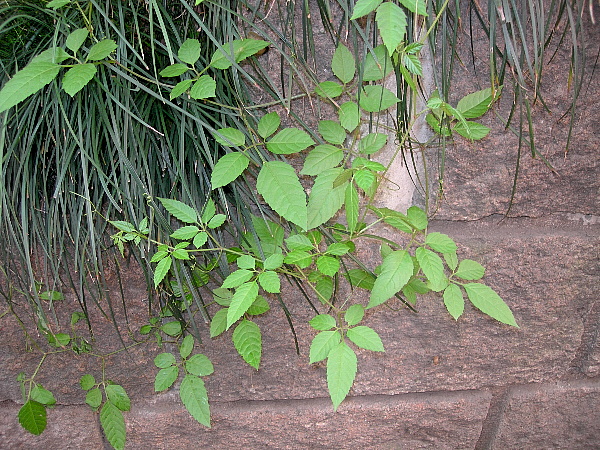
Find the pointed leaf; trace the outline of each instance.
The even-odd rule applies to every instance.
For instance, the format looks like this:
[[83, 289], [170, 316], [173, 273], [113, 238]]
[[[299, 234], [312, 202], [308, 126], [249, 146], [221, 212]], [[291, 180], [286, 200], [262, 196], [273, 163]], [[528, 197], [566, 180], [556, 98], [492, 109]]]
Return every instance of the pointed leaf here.
[[381, 4], [383, 0], [357, 0], [357, 1], [354, 7], [352, 17], [351, 15], [351, 20], [357, 19], [366, 15], [373, 11]]
[[327, 363], [327, 382], [330, 395], [335, 411], [347, 395], [354, 382], [357, 369], [357, 357], [353, 350], [343, 341], [330, 351]]
[[368, 85], [363, 87], [362, 94], [359, 99], [359, 103], [361, 108], [368, 112], [380, 112], [394, 105], [400, 101], [390, 90], [380, 85]]
[[277, 154], [290, 154], [299, 152], [314, 144], [313, 139], [303, 130], [295, 128], [285, 128], [270, 139], [267, 143], [267, 149], [271, 152]]
[[192, 79], [185, 79], [176, 84], [173, 88], [170, 93], [170, 100], [174, 100], [173, 99], [178, 97], [189, 89], [193, 81]]
[[326, 141], [332, 144], [337, 145], [342, 145], [347, 137], [346, 130], [337, 122], [330, 120], [321, 120], [318, 124], [318, 131]]
[[428, 224], [427, 214], [420, 208], [415, 206], [411, 206], [407, 211], [406, 216], [411, 224], [418, 230], [424, 230], [427, 228]]
[[265, 313], [270, 310], [270, 306], [263, 296], [259, 295], [248, 310], [247, 313], [251, 315], [260, 315]]
[[258, 285], [256, 281], [252, 281], [244, 284], [237, 288], [235, 294], [233, 295], [231, 303], [228, 309], [227, 320], [227, 330], [239, 319], [240, 319], [252, 304], [258, 295]]
[[292, 166], [281, 161], [269, 161], [264, 164], [258, 176], [256, 185], [258, 191], [263, 197], [269, 206], [285, 219], [297, 225], [303, 229], [307, 230], [307, 215], [306, 196], [301, 184]]
[[466, 121], [464, 122], [460, 122], [452, 129], [462, 136], [468, 139], [474, 140], [478, 140], [482, 139], [489, 134], [490, 128], [482, 124], [476, 122], [470, 121]]
[[339, 344], [341, 340], [341, 336], [339, 331], [322, 331], [314, 337], [311, 343], [309, 354], [309, 363], [312, 364], [326, 359], [333, 348]]
[[307, 209], [308, 229], [313, 229], [331, 219], [340, 209], [344, 205], [346, 183], [334, 188], [333, 184], [339, 175], [342, 173], [343, 169], [339, 168], [333, 168], [324, 171], [318, 175], [312, 188], [309, 198]]
[[195, 354], [185, 362], [185, 367], [188, 372], [194, 375], [199, 376], [206, 376], [211, 375], [214, 371], [214, 367], [212, 363], [209, 358], [202, 354]]
[[336, 167], [343, 159], [344, 155], [342, 150], [332, 145], [325, 144], [316, 146], [306, 157], [303, 168], [300, 174], [305, 175], [317, 175], [326, 170]]
[[456, 320], [463, 314], [464, 310], [464, 299], [460, 287], [454, 284], [449, 284], [444, 291], [443, 295], [444, 303], [448, 311], [452, 317]]
[[431, 290], [438, 292], [446, 288], [447, 284], [447, 279], [444, 270], [444, 266], [440, 257], [435, 253], [428, 249], [420, 247], [415, 250], [415, 255], [421, 269], [430, 283]]
[[77, 29], [70, 33], [67, 38], [65, 44], [68, 49], [75, 53], [79, 50], [87, 38], [89, 34], [88, 28], [80, 28], [82, 29]]
[[388, 76], [393, 71], [393, 65], [390, 57], [384, 44], [382, 44], [373, 49], [373, 52], [368, 52], [365, 58], [365, 61], [363, 65], [363, 81], [378, 81]]
[[432, 232], [427, 235], [425, 243], [434, 250], [441, 253], [455, 253], [457, 249], [456, 243], [448, 236], [445, 234], [437, 232]]
[[311, 319], [309, 322], [310, 326], [317, 330], [321, 331], [325, 331], [330, 330], [336, 326], [336, 322], [335, 318], [328, 314], [319, 314]]
[[365, 309], [362, 305], [356, 304], [349, 307], [344, 316], [344, 319], [349, 326], [353, 326], [359, 323], [364, 317]]
[[59, 64], [68, 59], [72, 58], [63, 48], [59, 47], [52, 47], [42, 52], [31, 60], [30, 65], [33, 63], [44, 62], [48, 63]]
[[420, 15], [427, 16], [426, 4], [426, 0], [400, 0], [400, 3], [407, 8], [410, 12], [416, 13]]
[[177, 379], [179, 375], [179, 368], [176, 366], [170, 366], [159, 370], [155, 377], [154, 386], [155, 392], [161, 392], [170, 388]]
[[29, 400], [21, 407], [18, 413], [18, 418], [19, 422], [24, 429], [35, 435], [40, 435], [45, 430], [47, 423], [47, 415], [46, 408], [40, 403], [33, 400]]
[[472, 260], [467, 259], [460, 262], [457, 270], [454, 275], [465, 280], [473, 281], [481, 279], [484, 275], [485, 269], [482, 265], [477, 262]]
[[380, 337], [372, 328], [365, 326], [357, 326], [347, 330], [347, 337], [356, 345], [361, 348], [368, 350], [382, 352], [384, 351], [384, 347]]
[[376, 20], [381, 37], [387, 49], [389, 54], [393, 54], [404, 38], [406, 31], [407, 22], [405, 13], [399, 6], [392, 2], [383, 2], [378, 8], [376, 15]]
[[369, 155], [374, 153], [378, 151], [385, 145], [387, 141], [388, 135], [383, 133], [370, 133], [362, 138], [359, 144], [359, 152], [365, 154]]
[[358, 105], [355, 102], [349, 101], [342, 104], [338, 112], [338, 115], [340, 123], [349, 133], [356, 129], [360, 122], [360, 113]]
[[250, 270], [244, 269], [238, 269], [232, 273], [223, 281], [222, 288], [228, 289], [229, 288], [235, 288], [250, 280], [254, 276], [254, 272]]
[[274, 133], [280, 127], [281, 121], [279, 116], [276, 112], [272, 112], [265, 115], [260, 119], [257, 130], [258, 134], [264, 139], [266, 139]]
[[197, 214], [195, 209], [179, 201], [171, 199], [162, 198], [158, 198], [167, 211], [172, 215], [181, 221], [188, 224], [193, 224], [197, 222]]
[[251, 366], [258, 370], [260, 364], [262, 349], [262, 336], [259, 327], [254, 322], [244, 319], [235, 329], [232, 337], [235, 348], [245, 361]]
[[216, 82], [211, 76], [207, 75], [202, 75], [194, 84], [190, 90], [190, 96], [194, 99], [204, 99], [214, 97], [216, 96]]
[[186, 39], [181, 46], [178, 52], [178, 56], [180, 60], [187, 64], [194, 65], [198, 60], [200, 56], [200, 52], [201, 48], [200, 43], [197, 39]]
[[266, 292], [271, 293], [280, 293], [281, 291], [280, 279], [278, 274], [273, 271], [267, 271], [262, 273], [258, 277], [258, 281], [260, 285]]
[[203, 380], [195, 375], [187, 374], [182, 381], [180, 388], [180, 398], [185, 407], [193, 418], [201, 424], [210, 428], [210, 410], [207, 392]]
[[102, 408], [100, 414], [100, 420], [104, 434], [108, 442], [112, 445], [115, 450], [123, 450], [125, 446], [126, 436], [126, 430], [124, 418], [122, 412], [111, 402], [107, 401]]
[[164, 352], [162, 353], [161, 353], [155, 357], [154, 362], [155, 366], [159, 368], [166, 368], [171, 366], [175, 364], [176, 362], [175, 356], [172, 353], [168, 352]]
[[338, 272], [340, 267], [340, 263], [338, 259], [327, 255], [324, 255], [317, 258], [316, 263], [318, 270], [325, 275], [330, 276], [334, 276]]
[[105, 387], [105, 392], [109, 401], [115, 405], [119, 410], [124, 411], [130, 411], [130, 400], [125, 390], [122, 386], [114, 384], [110, 384]]
[[228, 127], [230, 128], [222, 128], [217, 130], [213, 135], [216, 141], [224, 146], [230, 147], [231, 146], [243, 146], [245, 143], [245, 136], [239, 129]]
[[103, 399], [101, 390], [98, 388], [93, 388], [88, 391], [86, 395], [86, 404], [88, 404], [91, 408], [95, 409], [99, 407], [102, 403], [102, 399]]
[[83, 390], [90, 390], [96, 384], [95, 379], [91, 374], [86, 374], [81, 377], [80, 381], [80, 385]]
[[284, 259], [283, 255], [279, 254], [273, 254], [266, 258], [263, 263], [263, 268], [268, 271], [273, 270], [280, 268], [283, 263]]
[[444, 253], [443, 255], [446, 262], [450, 270], [454, 271], [457, 269], [458, 263], [458, 259], [457, 255], [454, 251], [453, 253]]
[[474, 306], [484, 313], [501, 322], [519, 328], [510, 309], [497, 293], [490, 287], [480, 283], [468, 283], [463, 286], [467, 294], [469, 299]]
[[312, 264], [313, 255], [305, 251], [298, 250], [294, 250], [287, 254], [284, 260], [285, 264], [293, 264], [297, 265], [301, 268], [306, 268]]
[[225, 308], [218, 311], [212, 318], [210, 325], [210, 337], [213, 338], [223, 333], [227, 328], [227, 320], [228, 308]]
[[50, 62], [32, 62], [24, 68], [16, 73], [3, 87], [0, 93], [0, 112], [4, 112], [38, 91], [55, 79], [60, 70], [60, 66]]
[[478, 118], [487, 112], [493, 100], [492, 91], [490, 87], [467, 95], [460, 100], [459, 101], [456, 109], [461, 113], [464, 118]]
[[115, 41], [111, 39], [105, 39], [93, 45], [90, 50], [87, 57], [87, 61], [98, 61], [103, 59], [109, 56], [118, 47]]
[[191, 335], [187, 335], [183, 340], [179, 348], [179, 351], [181, 358], [185, 359], [186, 358], [190, 355], [193, 350], [194, 346], [194, 337]]
[[[186, 64], [177, 63], [168, 66], [158, 73], [163, 77], [177, 77], [183, 74], [189, 70], [189, 68]], [[185, 81], [189, 81], [190, 86], [193, 80], [183, 80]]]
[[320, 96], [324, 98], [335, 98], [339, 96], [343, 93], [343, 86], [335, 82], [331, 81], [325, 81], [318, 84], [315, 88], [315, 93]]
[[352, 286], [354, 286], [369, 290], [373, 290], [375, 279], [377, 278], [370, 273], [364, 270], [360, 269], [351, 269], [344, 273], [344, 275], [348, 280]]
[[332, 278], [328, 276], [324, 276], [318, 280], [315, 286], [315, 288], [319, 295], [318, 299], [325, 305], [325, 300], [329, 300], [333, 294], [334, 287]]
[[315, 247], [308, 237], [302, 234], [295, 234], [297, 235], [292, 235], [285, 239], [287, 246], [292, 250], [310, 251]]
[[334, 53], [331, 64], [334, 75], [345, 84], [351, 82], [355, 75], [356, 70], [354, 57], [348, 48], [342, 44], [340, 44]]
[[155, 269], [154, 276], [154, 281], [155, 289], [160, 284], [168, 273], [171, 267], [172, 263], [172, 257], [165, 257], [159, 261]]
[[242, 39], [240, 40], [234, 40], [233, 42], [223, 44], [224, 51], [217, 49], [213, 55], [210, 65], [218, 69], [226, 69], [232, 66], [231, 60], [233, 60], [237, 63], [261, 51], [271, 44], [267, 41], [251, 39]]
[[190, 226], [185, 226], [178, 229], [173, 232], [170, 236], [175, 239], [182, 240], [188, 240], [194, 238], [200, 231], [198, 227], [194, 225], [188, 225]]
[[413, 275], [414, 266], [413, 261], [409, 253], [405, 251], [393, 251], [384, 258], [381, 267], [381, 272], [375, 281], [367, 308], [371, 308], [383, 303], [400, 291]]

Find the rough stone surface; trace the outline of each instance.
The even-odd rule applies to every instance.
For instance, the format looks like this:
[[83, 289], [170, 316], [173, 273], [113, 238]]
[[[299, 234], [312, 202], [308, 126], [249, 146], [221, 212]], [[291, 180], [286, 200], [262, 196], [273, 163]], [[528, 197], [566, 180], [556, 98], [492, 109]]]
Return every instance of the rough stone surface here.
[[500, 425], [499, 432], [494, 442], [493, 449], [520, 448], [540, 448], [589, 449], [598, 448], [600, 441], [598, 435], [600, 424], [600, 379], [570, 383], [559, 383], [555, 385], [525, 386], [515, 388]]
[[216, 403], [213, 407], [213, 424], [210, 430], [200, 429], [181, 408], [174, 407], [174, 403], [166, 398], [142, 405], [128, 416], [128, 435], [131, 448], [152, 448], [159, 441], [161, 448], [210, 448], [254, 449], [271, 448], [291, 449], [298, 448], [324, 449], [333, 448], [377, 448], [394, 449], [437, 448], [444, 449], [473, 447], [479, 435], [490, 397], [488, 393], [470, 392], [458, 392], [450, 395], [426, 394], [356, 397], [344, 403], [335, 414], [328, 399], [284, 401]]

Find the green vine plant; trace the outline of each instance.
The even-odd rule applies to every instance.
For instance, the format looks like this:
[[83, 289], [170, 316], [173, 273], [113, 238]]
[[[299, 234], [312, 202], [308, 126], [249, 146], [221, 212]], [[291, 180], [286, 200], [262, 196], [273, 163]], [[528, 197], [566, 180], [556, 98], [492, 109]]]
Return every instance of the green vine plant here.
[[[214, 138], [226, 151], [212, 169], [211, 182], [215, 193], [242, 177], [255, 178], [257, 191], [273, 213], [273, 217], [253, 216], [253, 230], [245, 232], [243, 242], [231, 247], [222, 246], [216, 234], [235, 226], [230, 211], [219, 211], [210, 197], [201, 211], [175, 199], [157, 198], [178, 226], [169, 237], [154, 234], [152, 222], [145, 218], [137, 224], [119, 220], [108, 221], [118, 230], [111, 238], [122, 253], [127, 245], [155, 245], [153, 287], [173, 295], [160, 317], [141, 328], [142, 334], [154, 333], [160, 345], [163, 333], [182, 340], [177, 354], [165, 352], [156, 356], [155, 392], [169, 390], [183, 374], [179, 392], [183, 405], [200, 424], [210, 427], [209, 397], [202, 378], [213, 373], [212, 363], [203, 354], [193, 354], [194, 340], [182, 318], [172, 313], [191, 308], [190, 291], [201, 288], [209, 289], [219, 309], [210, 319], [210, 335], [213, 339], [232, 329], [233, 346], [248, 365], [259, 370], [262, 354], [262, 332], [253, 318], [270, 311], [269, 298], [282, 294], [283, 280], [296, 280], [315, 309], [323, 311], [308, 322], [317, 333], [310, 344], [309, 363], [326, 362], [327, 387], [335, 411], [351, 390], [358, 369], [355, 347], [382, 353], [385, 346], [376, 330], [361, 324], [366, 310], [379, 307], [395, 299], [414, 309], [418, 296], [433, 292], [439, 293], [450, 315], [456, 320], [464, 313], [465, 297], [477, 309], [500, 322], [518, 327], [511, 310], [494, 290], [481, 282], [486, 269], [475, 260], [458, 260], [456, 243], [446, 234], [428, 231], [428, 214], [414, 205], [405, 212], [375, 207], [372, 200], [387, 168], [372, 158], [389, 140], [389, 134], [373, 131], [363, 135], [360, 125], [400, 102], [393, 92], [378, 83], [390, 72], [393, 60], [399, 68], [399, 74], [416, 93], [416, 78], [423, 75], [419, 55], [423, 42], [406, 43], [406, 12], [393, 2], [358, 0], [351, 19], [357, 19], [374, 11], [383, 44], [371, 51], [360, 65], [351, 51], [341, 43], [334, 52], [331, 68], [337, 81], [320, 81], [310, 95], [334, 106], [336, 119], [320, 120], [310, 135], [305, 129], [283, 126], [278, 112], [268, 112], [247, 129], [223, 128], [214, 131]], [[100, 64], [120, 64], [109, 56], [118, 46], [111, 38], [94, 42], [87, 51], [83, 44], [96, 38], [85, 28], [69, 34], [65, 47], [50, 47], [17, 73], [0, 91], [0, 112], [6, 111], [53, 81], [65, 68], [61, 88], [73, 97], [92, 80]], [[265, 49], [270, 43], [256, 39], [236, 39], [216, 50], [208, 66], [199, 69], [200, 41], [188, 38], [177, 50], [178, 61], [159, 72], [161, 77], [176, 80], [175, 84], [158, 83], [174, 99], [185, 94], [197, 100], [215, 97], [215, 83], [207, 69], [226, 70]], [[456, 133], [472, 140], [483, 138], [490, 130], [473, 120], [489, 111], [499, 91], [487, 89], [463, 97], [454, 108], [434, 93], [420, 113], [439, 135]], [[124, 389], [103, 377], [100, 383], [88, 374], [80, 380], [89, 407], [99, 411], [104, 432], [113, 448], [123, 448], [125, 441], [123, 412], [131, 406]], [[32, 379], [24, 408], [29, 419], [20, 421], [24, 428], [38, 435], [45, 426], [45, 408], [55, 403], [55, 397]], [[377, 240], [380, 244], [380, 262], [361, 261], [357, 246], [358, 240]], [[365, 306], [355, 294], [340, 303], [335, 298], [335, 285], [345, 280], [351, 288], [369, 291]], [[425, 1], [402, 0], [400, 4], [416, 15], [426, 15]], [[378, 226], [389, 226], [399, 235], [396, 241], [376, 234]], [[291, 155], [302, 155], [303, 163], [299, 170], [285, 159]], [[192, 270], [191, 283], [181, 283], [183, 266]], [[55, 0], [47, 6], [58, 8], [70, 2]], [[408, 132], [396, 137], [400, 144], [409, 138]], [[170, 315], [179, 320], [162, 323]], [[225, 267], [229, 275], [218, 278]], [[319, 309], [309, 299], [316, 297]], [[40, 418], [44, 409], [44, 427]]]

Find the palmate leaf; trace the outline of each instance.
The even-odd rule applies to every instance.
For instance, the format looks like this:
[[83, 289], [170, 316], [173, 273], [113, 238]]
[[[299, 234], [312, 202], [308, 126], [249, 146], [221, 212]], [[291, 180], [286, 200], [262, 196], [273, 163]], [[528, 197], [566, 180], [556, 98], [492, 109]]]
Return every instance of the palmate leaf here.
[[95, 64], [86, 63], [88, 64], [84, 64], [76, 65], [69, 69], [65, 74], [62, 81], [62, 87], [64, 91], [72, 97], [90, 82], [98, 71]]
[[122, 412], [114, 404], [107, 400], [103, 406], [100, 413], [100, 420], [105, 437], [115, 450], [120, 450], [124, 449], [126, 440], [126, 430], [124, 418]]
[[257, 189], [269, 206], [285, 219], [297, 225], [306, 231], [307, 228], [307, 213], [306, 196], [301, 184], [292, 166], [280, 161], [269, 161], [264, 164], [257, 178]]
[[40, 435], [45, 430], [47, 423], [47, 415], [46, 408], [40, 403], [33, 400], [29, 400], [21, 407], [18, 413], [18, 418], [19, 422], [24, 429], [35, 435]]
[[407, 21], [406, 20], [406, 15], [400, 7], [391, 1], [383, 3], [377, 8], [376, 19], [379, 31], [382, 39], [387, 49], [389, 54], [392, 54], [403, 40], [406, 32]]
[[218, 160], [211, 175], [211, 180], [212, 190], [227, 185], [233, 181], [246, 170], [250, 161], [244, 153], [234, 152], [225, 155]]
[[510, 309], [498, 294], [490, 287], [480, 283], [468, 283], [463, 286], [472, 304], [479, 310], [493, 318], [501, 322], [519, 328]]
[[327, 381], [329, 393], [335, 410], [347, 396], [354, 381], [357, 370], [357, 357], [353, 350], [343, 340], [329, 352], [327, 364]]
[[237, 351], [248, 364], [258, 370], [260, 363], [262, 351], [262, 337], [259, 326], [251, 321], [244, 319], [236, 328], [233, 333], [232, 340]]
[[0, 113], [16, 105], [41, 89], [55, 79], [60, 70], [60, 65], [50, 62], [32, 62], [14, 75], [4, 86], [0, 92]]
[[394, 251], [388, 254], [383, 260], [380, 274], [375, 280], [367, 308], [371, 308], [383, 303], [400, 291], [413, 275], [414, 266], [410, 253], [403, 251]]
[[187, 374], [182, 381], [179, 394], [183, 404], [193, 418], [203, 425], [210, 428], [210, 410], [206, 388], [202, 379], [192, 374]]

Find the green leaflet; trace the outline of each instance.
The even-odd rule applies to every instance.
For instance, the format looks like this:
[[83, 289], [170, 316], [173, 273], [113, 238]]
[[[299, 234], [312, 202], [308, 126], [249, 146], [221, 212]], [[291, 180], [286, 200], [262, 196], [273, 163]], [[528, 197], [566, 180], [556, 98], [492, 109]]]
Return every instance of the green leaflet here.
[[208, 98], [215, 97], [216, 93], [216, 82], [211, 76], [207, 75], [202, 75], [193, 85], [190, 90], [190, 96], [194, 99], [204, 99]]
[[178, 97], [189, 89], [193, 81], [192, 79], [185, 79], [176, 84], [173, 88], [170, 93], [170, 100], [174, 100], [173, 99]]
[[274, 133], [280, 127], [281, 121], [279, 116], [276, 112], [272, 112], [263, 116], [260, 120], [258, 124], [257, 131], [259, 135], [264, 139], [266, 139]]
[[366, 271], [361, 269], [351, 269], [344, 273], [344, 275], [352, 285], [358, 287], [369, 290], [372, 290], [376, 279], [373, 275]]
[[83, 44], [87, 38], [89, 34], [88, 28], [80, 28], [82, 29], [77, 29], [70, 33], [67, 38], [65, 43], [66, 47], [74, 53], [78, 51]]
[[202, 354], [195, 354], [185, 362], [185, 367], [186, 371], [194, 375], [199, 376], [206, 376], [210, 375], [214, 372], [214, 368], [212, 363], [209, 358]]
[[218, 311], [212, 318], [210, 325], [210, 337], [213, 338], [218, 336], [224, 332], [227, 328], [227, 322], [228, 308], [225, 308]]
[[155, 357], [154, 362], [155, 366], [159, 368], [166, 368], [171, 366], [175, 364], [176, 362], [175, 356], [171, 353], [167, 352], [162, 352], [164, 353], [161, 353]]
[[447, 284], [447, 279], [444, 270], [444, 266], [440, 257], [435, 253], [428, 249], [420, 247], [415, 250], [415, 255], [421, 269], [430, 283], [431, 290], [438, 292], [446, 288]]
[[358, 105], [355, 102], [349, 101], [342, 104], [338, 112], [339, 121], [343, 128], [345, 128], [349, 133], [356, 129], [360, 122], [360, 113]]
[[328, 142], [334, 145], [342, 145], [347, 137], [346, 130], [337, 122], [330, 120], [321, 120], [318, 124], [318, 130], [322, 137]]
[[166, 210], [172, 215], [184, 223], [191, 224], [197, 223], [197, 214], [195, 209], [179, 201], [171, 199], [162, 198], [158, 198], [158, 199]]
[[367, 85], [362, 88], [362, 92], [359, 98], [359, 103], [361, 108], [368, 112], [378, 112], [383, 111], [396, 104], [399, 100], [394, 93], [380, 85]]
[[337, 177], [342, 173], [343, 169], [339, 168], [333, 168], [324, 171], [318, 175], [316, 179], [309, 197], [307, 217], [308, 223], [308, 229], [312, 229], [324, 223], [333, 217], [342, 206], [344, 202], [346, 184], [333, 188], [333, 184]]
[[355, 230], [358, 223], [359, 211], [359, 200], [358, 193], [353, 183], [348, 183], [345, 190], [344, 199], [344, 204], [346, 213], [346, 217], [348, 228], [351, 232]]
[[245, 145], [245, 135], [239, 130], [236, 128], [227, 127], [229, 128], [222, 128], [217, 130], [213, 135], [216, 141], [222, 145], [228, 147], [235, 146], [239, 147]]
[[155, 377], [154, 386], [155, 392], [161, 392], [166, 390], [170, 388], [174, 383], [177, 379], [179, 375], [179, 368], [176, 366], [169, 366], [158, 371]]
[[385, 145], [387, 141], [388, 135], [383, 133], [369, 133], [361, 139], [359, 145], [359, 149], [360, 153], [369, 155], [374, 153], [378, 151]]
[[319, 271], [323, 274], [329, 276], [333, 276], [339, 271], [340, 267], [340, 263], [338, 259], [327, 255], [323, 255], [318, 257], [316, 261], [316, 265]]
[[374, 351], [383, 352], [384, 350], [383, 344], [379, 336], [372, 328], [365, 326], [357, 326], [347, 330], [347, 337], [356, 345], [361, 348], [368, 350]]
[[317, 330], [321, 331], [325, 331], [330, 330], [336, 326], [336, 322], [335, 318], [328, 314], [319, 314], [311, 319], [309, 322], [310, 326]]
[[457, 105], [456, 109], [461, 113], [464, 118], [477, 118], [486, 113], [493, 102], [492, 89], [488, 88], [483, 90], [477, 91], [467, 95], [460, 99]]
[[384, 2], [377, 8], [376, 19], [378, 27], [381, 37], [387, 49], [389, 54], [393, 54], [404, 38], [406, 31], [407, 22], [405, 13], [400, 7], [391, 1]]
[[194, 337], [191, 335], [187, 335], [182, 341], [182, 342], [179, 347], [179, 352], [182, 359], [188, 358], [192, 351], [193, 351], [194, 343]]
[[347, 311], [345, 312], [344, 319], [349, 326], [353, 326], [359, 323], [364, 317], [365, 309], [362, 305], [356, 304], [349, 307]]
[[262, 336], [259, 327], [254, 322], [244, 319], [235, 329], [232, 337], [235, 348], [245, 361], [251, 366], [258, 370], [260, 364], [262, 349]]
[[4, 86], [0, 92], [0, 113], [16, 105], [41, 89], [55, 79], [60, 70], [60, 65], [50, 62], [32, 62], [24, 68], [16, 73]]
[[244, 269], [238, 269], [229, 275], [223, 282], [221, 287], [226, 289], [231, 288], [235, 288], [247, 282], [254, 276], [254, 272], [250, 270]]
[[207, 427], [211, 428], [210, 419], [210, 410], [206, 388], [202, 379], [192, 374], [187, 374], [184, 378], [181, 384], [179, 393], [182, 402], [192, 417], [201, 424]]
[[363, 67], [363, 81], [375, 81], [380, 80], [388, 76], [393, 71], [393, 65], [390, 57], [384, 44], [381, 44], [373, 49], [373, 52], [368, 52], [366, 55]]
[[480, 283], [468, 283], [463, 286], [472, 304], [479, 310], [493, 318], [501, 322], [519, 328], [510, 309], [497, 293], [490, 287]]
[[200, 57], [200, 53], [201, 47], [200, 42], [196, 39], [186, 39], [181, 46], [178, 52], [178, 56], [181, 61], [188, 64], [193, 65], [197, 62]]
[[109, 401], [115, 405], [119, 410], [124, 411], [130, 411], [130, 400], [125, 390], [122, 386], [114, 384], [108, 384], [105, 388], [105, 392], [107, 397]]
[[327, 358], [331, 350], [339, 344], [341, 340], [341, 336], [339, 331], [323, 331], [317, 334], [312, 340], [309, 353], [309, 362], [312, 364], [323, 360]]
[[290, 154], [302, 151], [314, 144], [313, 139], [303, 130], [295, 128], [284, 128], [267, 142], [267, 149], [271, 152], [277, 154]]
[[19, 409], [18, 416], [19, 422], [24, 429], [35, 435], [40, 435], [45, 430], [47, 423], [47, 415], [46, 408], [39, 402], [33, 400], [29, 400]]
[[443, 296], [444, 303], [448, 311], [452, 317], [456, 320], [463, 314], [464, 310], [464, 299], [460, 287], [454, 284], [449, 284], [444, 291]]
[[155, 289], [160, 284], [168, 273], [171, 267], [172, 263], [172, 257], [165, 257], [159, 261], [155, 269], [154, 273], [153, 282], [154, 280]]
[[485, 269], [482, 265], [477, 262], [472, 260], [467, 259], [462, 261], [461, 261], [456, 272], [455, 271], [454, 276], [467, 280], [472, 281], [481, 279], [484, 275]]
[[354, 77], [356, 72], [355, 61], [354, 57], [347, 47], [342, 44], [340, 44], [334, 53], [331, 65], [334, 75], [344, 84], [351, 82]]
[[[159, 75], [163, 77], [177, 77], [183, 74], [189, 70], [188, 66], [184, 64], [177, 63], [168, 66], [159, 72]], [[191, 85], [192, 80], [189, 80]]]
[[327, 364], [327, 385], [335, 411], [340, 404], [347, 396], [356, 376], [357, 368], [357, 357], [353, 350], [343, 341], [342, 341], [329, 352]]
[[335, 82], [331, 81], [325, 81], [318, 84], [315, 88], [315, 93], [320, 96], [324, 98], [335, 98], [339, 96], [343, 93], [343, 86]]
[[100, 413], [100, 420], [104, 434], [109, 443], [117, 450], [121, 450], [125, 448], [126, 434], [126, 430], [124, 418], [122, 412], [114, 404], [109, 401], [106, 401], [103, 406]]
[[280, 279], [278, 274], [274, 271], [265, 271], [259, 275], [257, 279], [260, 285], [266, 292], [271, 293], [280, 293], [281, 291]]
[[357, 19], [366, 15], [373, 11], [381, 4], [383, 0], [357, 0], [357, 1], [354, 7], [352, 17], [351, 15], [351, 20]]
[[478, 140], [482, 139], [489, 134], [490, 130], [488, 127], [479, 123], [471, 121], [466, 121], [457, 123], [453, 130], [462, 136], [468, 139], [474, 140]]
[[456, 243], [448, 236], [442, 233], [436, 232], [432, 232], [427, 235], [425, 243], [434, 250], [441, 253], [455, 253], [457, 249]]
[[300, 173], [303, 175], [317, 175], [328, 169], [336, 167], [343, 159], [344, 155], [342, 150], [332, 145], [325, 144], [316, 146], [306, 157], [303, 168]]
[[87, 61], [98, 61], [103, 59], [107, 57], [118, 47], [115, 41], [111, 39], [105, 39], [92, 46], [87, 56]]
[[235, 293], [232, 298], [231, 303], [228, 309], [227, 320], [227, 330], [239, 319], [240, 319], [252, 304], [258, 295], [258, 285], [256, 281], [252, 281], [243, 284], [237, 288]]
[[280, 161], [269, 161], [263, 165], [257, 179], [257, 190], [263, 197], [269, 206], [284, 218], [293, 223], [306, 230], [308, 221], [307, 214], [306, 195], [292, 166]]
[[270, 310], [270, 306], [263, 296], [259, 295], [255, 300], [249, 309], [248, 308], [247, 314], [252, 315], [260, 315], [265, 313]]
[[400, 0], [400, 3], [407, 8], [410, 12], [416, 13], [420, 15], [427, 16], [426, 0]]
[[383, 303], [400, 291], [413, 275], [414, 266], [413, 261], [409, 253], [403, 250], [401, 251], [394, 251], [388, 254], [383, 260], [381, 267], [381, 272], [375, 281], [367, 308], [371, 308]]
[[269, 42], [261, 40], [247, 39], [242, 39], [240, 40], [235, 40], [230, 43], [224, 43], [223, 46], [224, 51], [219, 49], [213, 54], [210, 65], [215, 68], [224, 70], [232, 66], [232, 59], [237, 63], [257, 53], [261, 50], [269, 46]]

